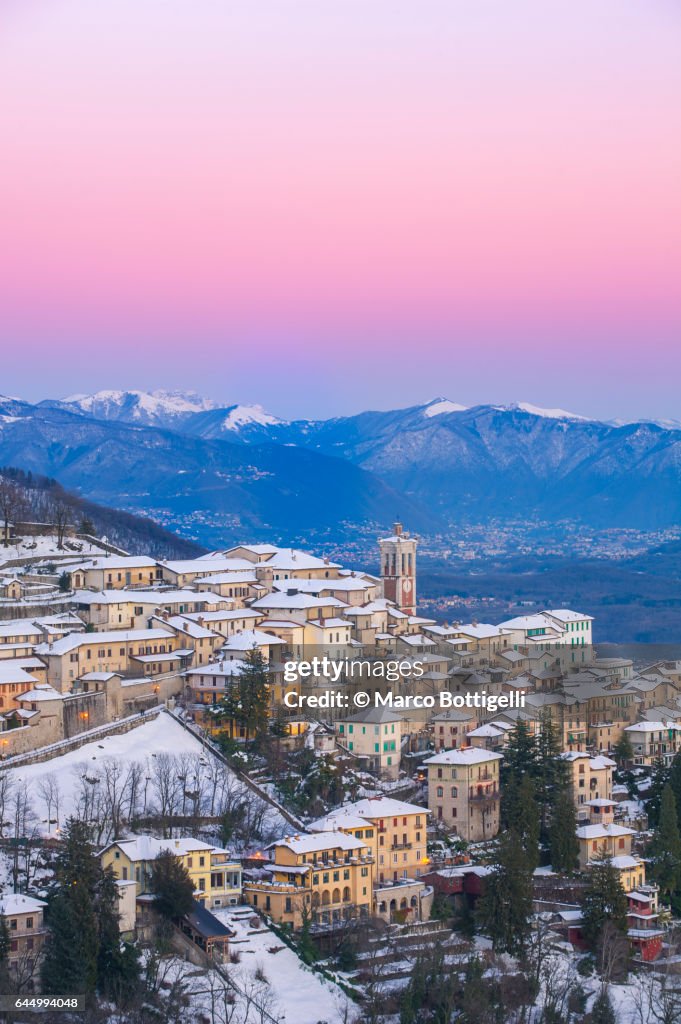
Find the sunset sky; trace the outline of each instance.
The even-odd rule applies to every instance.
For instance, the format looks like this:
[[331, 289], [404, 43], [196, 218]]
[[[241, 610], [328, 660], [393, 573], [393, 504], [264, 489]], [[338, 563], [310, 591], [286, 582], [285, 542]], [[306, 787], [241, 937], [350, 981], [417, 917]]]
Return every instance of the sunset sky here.
[[681, 416], [681, 6], [674, 0], [165, 0], [3, 0], [0, 21], [0, 392], [35, 399], [103, 388], [191, 387], [226, 403], [258, 401], [282, 416], [317, 416], [407, 405], [442, 394], [460, 403], [523, 400], [605, 417]]

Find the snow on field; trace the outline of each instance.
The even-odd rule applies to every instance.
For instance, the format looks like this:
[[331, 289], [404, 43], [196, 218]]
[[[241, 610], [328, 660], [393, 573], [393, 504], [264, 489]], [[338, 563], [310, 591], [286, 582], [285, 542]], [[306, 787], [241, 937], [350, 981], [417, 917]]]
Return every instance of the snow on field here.
[[67, 558], [77, 561], [86, 555], [94, 554], [102, 556], [102, 548], [80, 539], [76, 540], [68, 538], [66, 544], [60, 548], [57, 535], [39, 535], [20, 538], [6, 546], [3, 545], [0, 555], [0, 565], [4, 565], [8, 561], [15, 559], [33, 559], [37, 560], [53, 557], [60, 560]]
[[[212, 912], [237, 934], [229, 943], [230, 954], [239, 952], [241, 961], [235, 965], [230, 964], [228, 970], [238, 987], [245, 992], [251, 991], [260, 971], [269, 984], [272, 1003], [268, 1008], [269, 1013], [284, 1024], [339, 1024], [348, 1017], [353, 1018], [352, 1003], [339, 986], [327, 980], [304, 964], [288, 946], [247, 908], [235, 907]], [[345, 1015], [349, 1003], [352, 1012]], [[256, 921], [259, 926], [254, 929], [251, 923]]]
[[[47, 827], [47, 804], [42, 792], [50, 776], [58, 781], [60, 793], [59, 804], [59, 818], [60, 824], [76, 812], [83, 778], [86, 774], [93, 778], [105, 767], [107, 761], [117, 761], [126, 767], [135, 761], [146, 766], [145, 775], [153, 774], [154, 760], [160, 754], [200, 756], [206, 765], [215, 761], [211, 753], [202, 746], [198, 739], [180, 725], [171, 714], [163, 711], [154, 718], [125, 733], [96, 737], [93, 741], [67, 753], [42, 762], [9, 768], [16, 783], [28, 785], [31, 800], [45, 831], [50, 831]], [[275, 808], [267, 804], [266, 821], [267, 829], [282, 834], [291, 829]], [[227, 770], [232, 777], [234, 786], [246, 792], [246, 786]], [[256, 801], [262, 799], [248, 789], [249, 799]]]

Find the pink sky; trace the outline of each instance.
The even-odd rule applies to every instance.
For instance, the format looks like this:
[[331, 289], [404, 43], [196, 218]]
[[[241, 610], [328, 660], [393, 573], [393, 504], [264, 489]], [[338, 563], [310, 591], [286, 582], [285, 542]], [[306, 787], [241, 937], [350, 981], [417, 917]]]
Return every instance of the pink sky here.
[[521, 399], [603, 415], [678, 415], [675, 381], [681, 368], [681, 12], [674, 0], [445, 0], [274, 0], [260, 4], [241, 0], [4, 0], [0, 38], [0, 341], [23, 356], [4, 374], [0, 390], [34, 397], [107, 387], [193, 386], [227, 402], [259, 400], [283, 415], [315, 415], [417, 402], [441, 393], [462, 402]]

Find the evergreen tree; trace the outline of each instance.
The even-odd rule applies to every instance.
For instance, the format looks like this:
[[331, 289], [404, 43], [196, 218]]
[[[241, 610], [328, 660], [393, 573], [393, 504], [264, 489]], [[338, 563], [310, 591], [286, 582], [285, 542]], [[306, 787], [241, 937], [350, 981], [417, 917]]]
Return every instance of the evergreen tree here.
[[540, 815], [536, 797], [536, 782], [526, 773], [518, 779], [517, 775], [512, 775], [502, 790], [502, 816], [507, 828], [514, 830], [520, 838], [530, 867], [533, 872], [539, 863]]
[[495, 871], [486, 877], [484, 894], [479, 901], [478, 916], [481, 928], [491, 939], [495, 949], [515, 954], [524, 952], [531, 929], [530, 924], [532, 912], [532, 867], [526, 855], [522, 838], [511, 828], [502, 835], [499, 842], [498, 863]]
[[234, 684], [221, 703], [218, 717], [232, 720], [249, 735], [258, 738], [267, 733], [269, 706], [268, 666], [261, 651], [255, 647], [245, 655], [243, 666]]
[[645, 808], [648, 819], [648, 824], [650, 828], [656, 828], [659, 820], [662, 792], [669, 780], [669, 771], [662, 757], [658, 757], [654, 762], [652, 768], [650, 784], [646, 792]]
[[562, 873], [571, 873], [578, 867], [579, 845], [576, 833], [577, 824], [575, 807], [569, 792], [565, 791], [558, 796], [552, 815], [549, 838], [551, 862], [554, 871]]
[[611, 858], [605, 857], [595, 862], [590, 871], [589, 885], [585, 891], [582, 904], [582, 932], [587, 943], [594, 949], [598, 948], [608, 922], [618, 932], [625, 934], [627, 929], [626, 917], [628, 904], [618, 871], [613, 867]]
[[612, 754], [620, 770], [624, 770], [633, 761], [634, 753], [629, 734], [623, 731], [621, 737], [613, 747]]
[[507, 744], [504, 750], [504, 758], [501, 764], [502, 780], [512, 777], [521, 778], [528, 773], [532, 779], [537, 779], [539, 774], [539, 758], [537, 742], [524, 719], [518, 719], [514, 728], [510, 731]]
[[681, 753], [677, 753], [672, 762], [670, 767], [668, 781], [674, 793], [677, 810], [677, 819], [681, 823]]
[[593, 1007], [588, 1019], [590, 1024], [616, 1024], [617, 1021], [613, 1007], [608, 994], [607, 990], [604, 986], [599, 992], [594, 1002]]
[[662, 791], [658, 827], [651, 843], [649, 851], [653, 861], [653, 872], [662, 892], [670, 896], [679, 889], [681, 881], [681, 835], [679, 830], [675, 796], [670, 784], [667, 784]]
[[561, 757], [562, 745], [559, 731], [547, 709], [542, 715], [540, 733], [536, 740], [537, 750], [538, 770], [536, 788], [540, 814], [540, 833], [542, 842], [547, 843], [551, 815], [560, 795], [569, 787], [569, 770], [567, 762]]
[[182, 917], [191, 911], [194, 900], [194, 884], [188, 872], [180, 860], [169, 850], [162, 850], [152, 863], [149, 887], [151, 893], [155, 894], [155, 907], [164, 918], [173, 919]]
[[83, 821], [69, 819], [62, 832], [62, 840], [55, 862], [53, 891], [48, 908], [49, 935], [46, 943], [43, 967], [43, 990], [55, 994], [91, 994], [98, 990], [112, 994], [116, 991], [121, 974], [125, 974], [127, 988], [134, 988], [139, 980], [139, 969], [135, 958], [121, 945], [118, 914], [118, 894], [113, 874], [102, 868], [91, 838], [90, 827]]

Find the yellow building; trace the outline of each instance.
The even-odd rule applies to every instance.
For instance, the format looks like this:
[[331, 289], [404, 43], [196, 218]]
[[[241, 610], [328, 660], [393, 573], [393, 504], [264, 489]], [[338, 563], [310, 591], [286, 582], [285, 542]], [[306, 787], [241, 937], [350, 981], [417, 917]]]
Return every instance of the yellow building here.
[[377, 797], [364, 799], [346, 804], [310, 824], [310, 831], [341, 830], [345, 833], [370, 842], [375, 864], [375, 882], [380, 883], [408, 878], [417, 879], [427, 871], [427, 819], [429, 811], [424, 807], [387, 797]]
[[128, 556], [108, 555], [87, 560], [79, 565], [69, 567], [70, 582], [72, 590], [89, 589], [101, 590], [112, 589], [120, 589], [133, 586], [151, 586], [162, 578], [161, 568], [155, 559], [140, 555]]
[[123, 674], [153, 674], [157, 672], [170, 672], [186, 666], [194, 652], [183, 647], [178, 635], [166, 629], [142, 629], [113, 631], [94, 633], [71, 633], [59, 640], [38, 645], [34, 652], [47, 664], [47, 681], [62, 693], [70, 690], [75, 680], [86, 673], [95, 672], [119, 672]]
[[306, 918], [313, 923], [332, 924], [353, 918], [370, 916], [372, 906], [372, 870], [374, 862], [369, 841], [340, 832], [323, 832], [315, 834], [301, 834], [274, 842], [267, 848], [271, 859], [263, 862], [260, 879], [244, 882], [243, 894], [246, 901], [279, 923], [290, 925], [294, 929], [300, 928]]
[[632, 849], [632, 839], [634, 831], [626, 827], [615, 824], [589, 824], [577, 828], [577, 836], [579, 844], [579, 866], [583, 871], [593, 861], [605, 857], [630, 857]]
[[500, 753], [476, 747], [467, 747], [456, 750], [443, 751], [423, 762], [428, 768], [428, 805], [435, 821], [443, 824], [468, 841], [477, 842], [491, 838], [498, 833], [500, 800], [499, 769], [502, 757]]
[[153, 862], [161, 852], [170, 850], [185, 867], [195, 886], [194, 898], [203, 905], [212, 908], [238, 904], [241, 898], [242, 870], [240, 863], [234, 860], [227, 851], [193, 838], [158, 839], [147, 836], [135, 836], [128, 839], [114, 841], [104, 848], [100, 855], [103, 868], [111, 867], [116, 878], [124, 881], [133, 880], [137, 883], [137, 895], [147, 892]]

